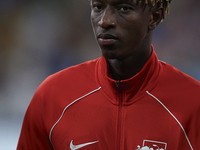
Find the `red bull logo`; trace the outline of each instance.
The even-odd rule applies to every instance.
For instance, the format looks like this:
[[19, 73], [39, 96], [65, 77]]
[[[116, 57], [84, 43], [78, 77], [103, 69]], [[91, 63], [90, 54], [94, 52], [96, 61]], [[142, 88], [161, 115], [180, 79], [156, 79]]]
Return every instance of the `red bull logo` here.
[[144, 139], [143, 144], [142, 146], [138, 145], [136, 150], [166, 150], [167, 146], [167, 143], [155, 141], [149, 140], [145, 140]]

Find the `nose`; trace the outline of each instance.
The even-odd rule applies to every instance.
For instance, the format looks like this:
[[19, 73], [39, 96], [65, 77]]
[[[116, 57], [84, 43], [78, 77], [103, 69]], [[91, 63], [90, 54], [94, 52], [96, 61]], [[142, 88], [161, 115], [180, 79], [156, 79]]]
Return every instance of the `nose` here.
[[106, 8], [102, 14], [100, 21], [99, 20], [98, 25], [102, 28], [108, 29], [109, 28], [115, 28], [116, 26], [116, 21], [114, 16], [115, 16], [114, 12], [108, 8], [107, 9]]

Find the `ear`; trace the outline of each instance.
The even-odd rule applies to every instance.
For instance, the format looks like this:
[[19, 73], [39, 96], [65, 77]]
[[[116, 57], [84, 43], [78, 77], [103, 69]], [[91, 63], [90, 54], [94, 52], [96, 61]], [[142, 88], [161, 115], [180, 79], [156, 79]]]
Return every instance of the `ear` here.
[[151, 13], [151, 19], [150, 17], [149, 28], [148, 26], [149, 30], [154, 30], [162, 20], [163, 18], [163, 8], [156, 8], [158, 9], [153, 9]]

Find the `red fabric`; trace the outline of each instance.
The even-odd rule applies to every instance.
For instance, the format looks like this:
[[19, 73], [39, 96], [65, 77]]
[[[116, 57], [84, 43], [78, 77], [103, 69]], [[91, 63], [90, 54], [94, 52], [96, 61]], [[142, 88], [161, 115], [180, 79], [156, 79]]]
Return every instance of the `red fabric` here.
[[[130, 150], [154, 148], [159, 147], [159, 150], [165, 149], [168, 150], [199, 150], [200, 146], [200, 83], [191, 77], [181, 72], [175, 68], [165, 63], [159, 61], [152, 47], [152, 53], [148, 61], [139, 73], [130, 79], [121, 81], [117, 88], [117, 81], [110, 78], [106, 60], [102, 57], [79, 65], [68, 68], [50, 76], [39, 86], [27, 110], [24, 120], [21, 133], [18, 144], [17, 150], [70, 150], [70, 141], [74, 146], [90, 142], [96, 142], [79, 148], [82, 150]], [[51, 138], [48, 138], [51, 130]]]

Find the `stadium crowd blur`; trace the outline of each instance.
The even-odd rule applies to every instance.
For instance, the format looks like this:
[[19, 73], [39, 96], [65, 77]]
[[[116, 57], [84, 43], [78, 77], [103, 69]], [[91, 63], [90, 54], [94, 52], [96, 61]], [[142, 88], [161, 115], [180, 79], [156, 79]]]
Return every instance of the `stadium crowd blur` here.
[[[101, 56], [100, 52], [95, 41], [90, 23], [90, 3], [86, 0], [0, 0], [0, 141], [1, 147], [5, 150], [15, 149], [20, 131], [24, 114], [29, 103], [35, 91], [41, 82], [49, 75], [67, 67]], [[170, 9], [170, 15], [158, 26], [154, 32], [153, 42], [155, 50], [160, 60], [162, 60], [172, 65], [200, 81], [200, 21], [199, 17], [200, 13], [200, 1], [192, 0], [185, 1], [179, 0], [173, 0]]]

